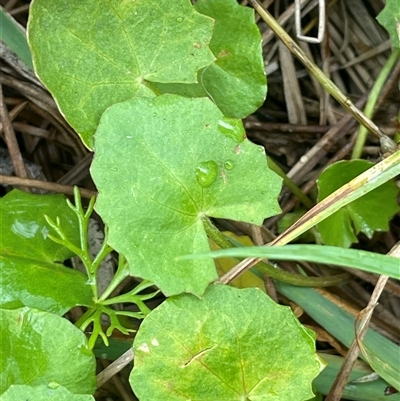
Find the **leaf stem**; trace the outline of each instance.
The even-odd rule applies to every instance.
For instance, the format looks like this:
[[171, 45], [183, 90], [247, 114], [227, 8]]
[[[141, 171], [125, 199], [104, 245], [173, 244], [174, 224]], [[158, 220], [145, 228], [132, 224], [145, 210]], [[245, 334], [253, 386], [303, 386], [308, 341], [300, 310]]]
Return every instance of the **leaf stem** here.
[[91, 198], [86, 212], [84, 211], [81, 200], [81, 195], [78, 187], [74, 186], [74, 197], [75, 205], [68, 200], [66, 201], [71, 210], [76, 214], [78, 221], [80, 236], [80, 247], [78, 247], [68, 239], [61, 226], [61, 222], [59, 217], [56, 218], [56, 222], [52, 221], [48, 216], [45, 216], [47, 222], [55, 231], [59, 237], [58, 238], [50, 234], [49, 238], [55, 242], [64, 246], [78, 256], [81, 260], [85, 268], [88, 278], [88, 283], [92, 290], [93, 296], [93, 300], [97, 301], [98, 297], [97, 278], [97, 270], [100, 264], [107, 254], [111, 252], [112, 248], [107, 245], [107, 232], [101, 249], [94, 261], [92, 261], [89, 250], [88, 239], [88, 230], [89, 220], [94, 208], [95, 197]]
[[[364, 113], [368, 118], [372, 117], [374, 113], [374, 109], [383, 86], [393, 68], [396, 64], [399, 59], [400, 55], [400, 48], [395, 48], [383, 67], [380, 72], [372, 88], [367, 102], [364, 109]], [[365, 126], [361, 125], [358, 131], [357, 136], [357, 140], [353, 150], [351, 158], [354, 159], [360, 158], [367, 137], [368, 131]]]
[[283, 182], [289, 189], [303, 204], [305, 206], [310, 210], [314, 205], [314, 204], [307, 195], [305, 195], [301, 189], [287, 176], [284, 172], [274, 161], [271, 157], [267, 156], [268, 165], [270, 169], [280, 176], [283, 180]]
[[92, 274], [97, 276], [97, 272], [100, 265], [108, 254], [113, 251], [113, 248], [108, 245], [108, 229], [106, 226], [105, 230], [105, 234], [103, 242], [101, 248], [95, 258], [91, 265], [91, 270]]
[[142, 84], [152, 91], [156, 96], [163, 94], [152, 82], [145, 80], [143, 80]]
[[[309, 287], [327, 287], [342, 284], [350, 279], [352, 275], [345, 273], [324, 277], [310, 277], [299, 274], [287, 272], [263, 261], [259, 261], [256, 265], [251, 268], [252, 272], [258, 276], [262, 276], [264, 274], [279, 281], [298, 286]], [[236, 247], [235, 245], [228, 240], [226, 236], [218, 230], [208, 217], [202, 217], [203, 225], [208, 236], [219, 246], [224, 249]]]
[[86, 210], [86, 214], [83, 209], [79, 188], [75, 186], [74, 189], [74, 196], [75, 206], [67, 199], [67, 203], [72, 210], [74, 211], [78, 218], [79, 222], [80, 237], [81, 249], [85, 254], [89, 255], [88, 244], [88, 225], [89, 219], [94, 207], [95, 197], [93, 197], [90, 199], [87, 211]]
[[68, 200], [67, 201], [68, 205], [75, 213], [78, 219], [79, 224], [80, 238], [81, 251], [78, 255], [81, 259], [85, 267], [88, 277], [88, 282], [92, 290], [94, 300], [98, 300], [98, 295], [97, 280], [96, 273], [93, 268], [93, 263], [90, 255], [88, 241], [88, 230], [89, 220], [94, 208], [95, 197], [91, 198], [86, 212], [84, 211], [81, 200], [81, 195], [78, 187], [74, 186], [74, 196], [75, 206]]
[[116, 271], [110, 283], [103, 293], [99, 298], [99, 302], [102, 302], [107, 299], [119, 284], [128, 276], [129, 276], [129, 270], [127, 262], [125, 258], [120, 254], [119, 257], [118, 266]]

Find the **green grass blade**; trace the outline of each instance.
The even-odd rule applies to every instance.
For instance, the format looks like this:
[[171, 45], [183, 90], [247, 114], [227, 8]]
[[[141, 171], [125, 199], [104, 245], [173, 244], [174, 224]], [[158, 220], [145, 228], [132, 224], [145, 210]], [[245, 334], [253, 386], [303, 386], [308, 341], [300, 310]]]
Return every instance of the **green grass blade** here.
[[[364, 113], [368, 118], [372, 118], [379, 95], [389, 75], [396, 64], [399, 60], [400, 56], [400, 48], [395, 48], [376, 78], [372, 88], [370, 92], [368, 100], [365, 106]], [[351, 158], [354, 159], [361, 158], [363, 148], [367, 139], [368, 131], [365, 126], [361, 125], [358, 131], [357, 138], [355, 145], [353, 149]]]
[[[292, 286], [281, 282], [276, 282], [277, 290], [284, 295], [302, 307], [306, 313], [339, 341], [349, 348], [355, 337], [354, 329], [355, 317], [324, 296], [322, 291], [309, 288]], [[369, 328], [363, 344], [367, 347], [369, 352], [374, 354], [374, 359], [375, 363], [374, 368], [377, 373], [381, 375], [394, 387], [399, 390], [400, 385], [399, 383], [400, 373], [399, 369], [400, 353], [400, 347], [380, 334]], [[359, 356], [364, 359], [362, 355]]]
[[1, 6], [0, 9], [0, 40], [4, 42], [32, 71], [33, 67], [30, 50], [28, 46], [25, 32], [21, 29], [19, 25]]
[[332, 246], [316, 245], [287, 245], [284, 246], [237, 247], [237, 248], [223, 249], [211, 252], [187, 255], [178, 259], [192, 259], [230, 257], [243, 258], [247, 257], [264, 258], [275, 260], [308, 261], [308, 262], [321, 263], [360, 269], [368, 272], [387, 275], [400, 280], [400, 263], [399, 259], [394, 257], [361, 250], [342, 248]]
[[396, 366], [391, 365], [386, 363], [386, 359], [382, 359], [381, 356], [377, 355], [366, 346], [363, 343], [362, 350], [364, 358], [368, 361], [369, 365], [373, 368], [375, 372], [379, 373], [380, 376], [389, 383], [391, 383], [393, 387], [400, 391], [400, 351], [398, 354], [399, 359]]
[[[359, 401], [400, 401], [400, 392], [389, 397], [384, 395], [384, 391], [388, 385], [383, 379], [379, 379], [363, 383], [354, 383], [353, 381], [371, 373], [372, 371], [369, 367], [360, 361], [357, 361], [350, 375], [349, 383], [345, 388], [343, 394], [343, 399]], [[319, 354], [328, 364], [327, 366], [314, 381], [314, 385], [319, 392], [325, 395], [327, 395], [339, 371], [344, 360], [343, 357], [327, 354]]]

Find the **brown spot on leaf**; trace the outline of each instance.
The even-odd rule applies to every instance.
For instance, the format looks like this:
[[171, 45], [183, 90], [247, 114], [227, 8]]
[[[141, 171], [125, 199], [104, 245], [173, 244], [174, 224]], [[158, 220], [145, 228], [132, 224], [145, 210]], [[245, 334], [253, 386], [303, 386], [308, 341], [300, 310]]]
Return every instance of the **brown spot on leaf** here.
[[232, 54], [229, 51], [225, 50], [220, 50], [222, 51], [218, 54], [218, 58], [226, 57]]

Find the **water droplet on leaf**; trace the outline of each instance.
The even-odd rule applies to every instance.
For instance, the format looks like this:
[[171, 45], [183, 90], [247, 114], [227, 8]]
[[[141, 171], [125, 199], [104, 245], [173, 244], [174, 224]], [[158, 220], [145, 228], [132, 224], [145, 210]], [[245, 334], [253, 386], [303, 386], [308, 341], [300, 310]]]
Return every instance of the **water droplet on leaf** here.
[[51, 382], [47, 383], [47, 387], [50, 389], [56, 389], [61, 386], [60, 385], [60, 384], [55, 381], [49, 381]]
[[86, 284], [92, 286], [90, 285], [94, 285], [96, 284], [96, 280], [92, 278], [90, 280], [89, 278], [86, 282]]
[[141, 344], [138, 348], [138, 350], [143, 352], [148, 353], [150, 350], [148, 345], [146, 344], [148, 343], [145, 343]]
[[199, 163], [199, 164], [196, 169], [196, 178], [198, 182], [203, 188], [207, 188], [211, 186], [215, 180], [218, 174], [218, 167], [216, 162], [212, 160], [208, 161], [207, 161]]
[[232, 170], [234, 166], [234, 164], [232, 160], [227, 160], [224, 162], [224, 166], [226, 170]]
[[243, 142], [246, 136], [242, 122], [238, 119], [223, 117], [218, 123], [218, 128], [219, 132], [238, 143]]
[[13, 233], [21, 237], [26, 238], [34, 238], [36, 234], [40, 228], [39, 224], [35, 221], [32, 221], [16, 219], [12, 224], [11, 229]]

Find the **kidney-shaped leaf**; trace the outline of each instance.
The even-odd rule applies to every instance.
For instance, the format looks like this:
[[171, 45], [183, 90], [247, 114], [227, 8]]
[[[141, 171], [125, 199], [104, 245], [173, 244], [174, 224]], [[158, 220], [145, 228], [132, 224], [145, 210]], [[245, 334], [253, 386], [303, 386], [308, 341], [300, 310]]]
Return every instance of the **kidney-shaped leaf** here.
[[[347, 205], [318, 224], [317, 228], [320, 234], [324, 244], [337, 246], [348, 247], [353, 243], [358, 241], [356, 235], [362, 231], [370, 239], [375, 231], [388, 231], [388, 221], [399, 209], [397, 202], [397, 196], [399, 191], [393, 180], [391, 180], [365, 195]], [[319, 192], [318, 201], [322, 200], [339, 188], [360, 174], [372, 167], [374, 164], [370, 162], [362, 160], [352, 160], [350, 161], [342, 161], [334, 164], [323, 171], [318, 180], [318, 184]]]
[[71, 0], [61, 3], [50, 0], [34, 0], [31, 5], [28, 29], [28, 39], [31, 47], [34, 66], [37, 74], [53, 95], [67, 120], [81, 136], [86, 145], [93, 146], [92, 137], [101, 115], [108, 106], [136, 96], [155, 96], [149, 86], [150, 82], [172, 82], [193, 83], [197, 82], [197, 71], [212, 62], [214, 58], [208, 46], [212, 34], [213, 20], [196, 12], [188, 0], [140, 0], [132, 1], [110, 0]]
[[214, 62], [199, 72], [199, 81], [210, 97], [218, 106], [225, 115], [230, 117], [243, 118], [249, 115], [261, 106], [265, 98], [267, 89], [265, 76], [260, 33], [254, 19], [254, 11], [250, 8], [239, 5], [236, 0], [217, 0], [213, 1], [198, 0], [195, 7], [198, 11], [215, 19], [215, 26], [210, 47], [216, 58]]
[[71, 241], [79, 245], [79, 230], [76, 216], [66, 203], [66, 198], [61, 195], [36, 195], [17, 190], [13, 190], [0, 200], [0, 217], [1, 225], [0, 248], [0, 268], [1, 272], [0, 289], [0, 307], [10, 309], [26, 306], [32, 307], [62, 315], [76, 305], [92, 305], [92, 292], [90, 286], [86, 283], [87, 279], [81, 272], [63, 266], [61, 262], [74, 255], [68, 249], [52, 241], [48, 236], [50, 228], [45, 220], [44, 215], [51, 217], [54, 221], [60, 216], [62, 229]]
[[278, 305], [259, 289], [239, 289], [221, 285], [211, 285], [202, 299], [188, 294], [170, 298], [146, 317], [134, 341], [135, 365], [130, 378], [131, 386], [141, 401], [159, 400], [168, 401], [189, 400], [216, 401], [266, 400], [293, 401], [307, 400], [313, 396], [311, 383], [324, 366], [315, 351], [315, 334], [301, 325], [288, 307]]
[[261, 36], [254, 19], [254, 12], [251, 8], [240, 6], [236, 0], [198, 0], [195, 5], [197, 11], [211, 17], [215, 20], [215, 25], [212, 38], [209, 46], [217, 60], [198, 72], [198, 84], [155, 84], [162, 93], [174, 93], [189, 97], [203, 97], [207, 96], [216, 103], [225, 116], [237, 118], [244, 118], [261, 106], [265, 98], [267, 89], [262, 52]]
[[207, 98], [190, 99], [174, 95], [163, 95], [153, 99], [139, 98], [112, 106], [103, 115], [96, 134], [96, 152], [92, 168], [92, 175], [99, 191], [96, 209], [109, 227], [109, 244], [128, 259], [132, 274], [151, 280], [169, 295], [185, 292], [202, 294], [208, 283], [217, 277], [213, 261], [175, 261], [176, 256], [210, 250], [202, 221], [203, 216], [208, 216], [246, 221], [260, 225], [264, 218], [280, 212], [277, 200], [280, 188], [281, 179], [268, 168], [263, 148], [252, 144], [245, 138], [241, 121], [224, 118], [219, 109]]
[[0, 309], [0, 334], [2, 351], [0, 355], [1, 368], [0, 373], [0, 394], [14, 384], [22, 384], [34, 386], [47, 385], [53, 386], [55, 381], [73, 393], [82, 394], [93, 394], [96, 385], [95, 368], [95, 360], [94, 356], [87, 346], [87, 341], [85, 335], [66, 319], [50, 313], [27, 308], [12, 310]]
[[90, 395], [74, 394], [69, 391], [64, 387], [51, 383], [48, 385], [43, 385], [34, 387], [26, 385], [13, 385], [9, 387], [7, 391], [0, 396], [0, 401], [15, 401], [19, 400], [46, 401], [95, 401], [94, 397]]

